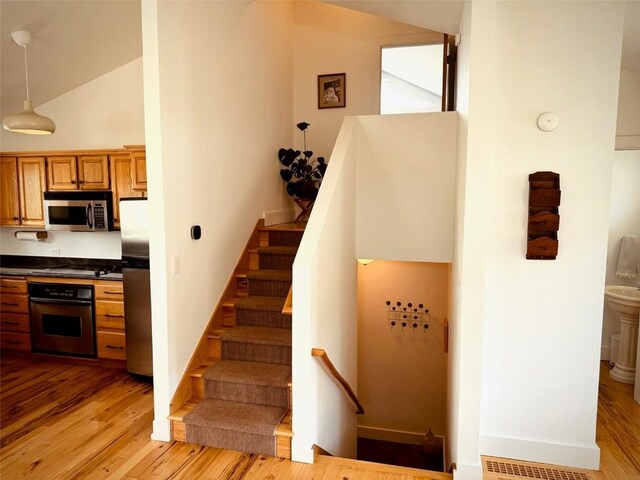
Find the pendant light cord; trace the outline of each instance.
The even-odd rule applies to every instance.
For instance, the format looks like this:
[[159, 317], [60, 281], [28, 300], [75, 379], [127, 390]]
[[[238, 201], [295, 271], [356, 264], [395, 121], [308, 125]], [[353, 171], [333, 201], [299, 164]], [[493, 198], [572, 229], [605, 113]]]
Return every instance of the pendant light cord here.
[[24, 47], [23, 45], [24, 53], [25, 74], [26, 86], [26, 91], [27, 101], [31, 100], [30, 99], [29, 92], [28, 71], [27, 62], [27, 49], [26, 44]]

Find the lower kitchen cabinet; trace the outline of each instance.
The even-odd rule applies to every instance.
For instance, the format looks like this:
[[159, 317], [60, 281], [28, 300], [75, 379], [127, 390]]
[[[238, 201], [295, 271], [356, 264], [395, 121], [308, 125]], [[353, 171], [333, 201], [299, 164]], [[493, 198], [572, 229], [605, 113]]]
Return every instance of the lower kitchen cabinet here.
[[99, 331], [97, 333], [98, 358], [102, 359], [121, 360], [126, 360], [126, 349], [125, 334], [123, 333], [107, 331]]
[[31, 350], [31, 345], [27, 281], [23, 279], [0, 277], [0, 348], [6, 349], [27, 350]]
[[98, 356], [99, 359], [121, 360], [126, 360], [125, 321], [124, 311], [123, 288], [122, 282], [112, 281], [99, 281], [94, 281], [95, 293], [95, 312], [97, 336]]

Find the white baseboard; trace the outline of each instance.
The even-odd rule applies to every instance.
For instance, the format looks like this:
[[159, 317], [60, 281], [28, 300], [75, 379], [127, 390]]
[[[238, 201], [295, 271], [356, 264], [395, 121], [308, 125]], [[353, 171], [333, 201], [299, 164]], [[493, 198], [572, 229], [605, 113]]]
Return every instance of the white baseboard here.
[[601, 348], [601, 361], [609, 361], [610, 359], [610, 345], [602, 345]]
[[284, 223], [293, 222], [297, 215], [295, 209], [290, 210], [272, 211], [264, 212], [263, 216], [265, 222], [265, 226], [269, 226]]
[[499, 457], [534, 462], [597, 470], [600, 462], [600, 449], [596, 444], [590, 445], [574, 445], [495, 436], [487, 435], [481, 435], [480, 440], [481, 455]]
[[167, 419], [155, 419], [153, 422], [153, 431], [151, 435], [151, 439], [155, 441], [160, 441], [167, 442], [171, 441], [171, 422]]
[[358, 437], [363, 438], [385, 441], [410, 444], [415, 445], [421, 445], [426, 433], [404, 431], [365, 426], [357, 426], [357, 433]]
[[458, 463], [455, 468], [453, 472], [453, 480], [482, 480], [483, 474], [482, 465], [460, 464]]

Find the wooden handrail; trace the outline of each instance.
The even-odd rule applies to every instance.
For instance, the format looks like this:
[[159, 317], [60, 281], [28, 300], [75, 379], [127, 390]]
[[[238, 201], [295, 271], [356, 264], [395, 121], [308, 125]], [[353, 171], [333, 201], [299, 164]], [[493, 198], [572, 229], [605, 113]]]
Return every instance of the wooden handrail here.
[[292, 306], [292, 287], [290, 287], [289, 291], [287, 296], [282, 310], [282, 314], [285, 314], [292, 315], [293, 311]]
[[324, 365], [327, 367], [333, 376], [340, 384], [350, 399], [356, 407], [356, 414], [363, 414], [365, 413], [364, 409], [350, 385], [348, 383], [337, 370], [329, 358], [325, 350], [317, 348], [311, 348], [311, 355], [315, 357], [319, 357]]

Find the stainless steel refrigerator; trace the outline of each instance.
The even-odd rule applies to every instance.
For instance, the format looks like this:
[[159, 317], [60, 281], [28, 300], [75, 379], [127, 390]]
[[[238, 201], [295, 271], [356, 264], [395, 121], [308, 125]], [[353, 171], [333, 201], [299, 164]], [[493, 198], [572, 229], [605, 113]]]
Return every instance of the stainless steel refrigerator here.
[[148, 220], [148, 203], [146, 199], [138, 198], [126, 198], [120, 200], [120, 220], [122, 243], [122, 265], [124, 289], [125, 326], [126, 342], [127, 372], [134, 374], [148, 376], [152, 376], [152, 344], [151, 321], [149, 253]]

